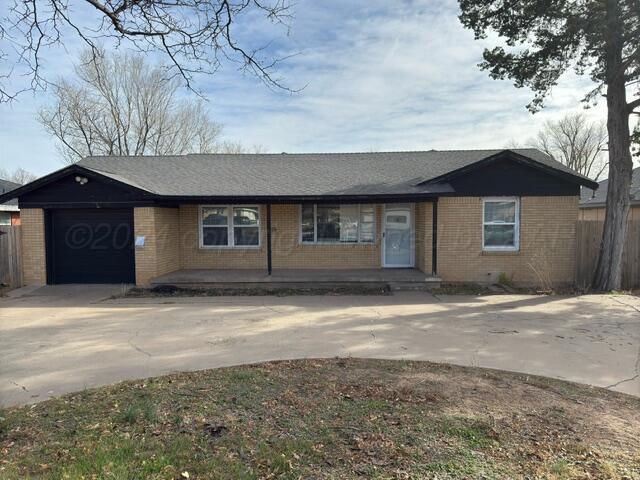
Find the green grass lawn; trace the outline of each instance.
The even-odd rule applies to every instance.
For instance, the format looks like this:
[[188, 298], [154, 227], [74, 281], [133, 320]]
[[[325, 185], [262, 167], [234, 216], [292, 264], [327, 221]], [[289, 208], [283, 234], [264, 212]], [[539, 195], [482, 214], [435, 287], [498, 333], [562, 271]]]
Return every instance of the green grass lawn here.
[[0, 413], [0, 478], [91, 479], [226, 479], [373, 478], [387, 479], [440, 478], [587, 478], [640, 479], [640, 399], [599, 389], [546, 379], [496, 371], [419, 362], [337, 359], [281, 362], [172, 375], [99, 388], [24, 407], [6, 409]]

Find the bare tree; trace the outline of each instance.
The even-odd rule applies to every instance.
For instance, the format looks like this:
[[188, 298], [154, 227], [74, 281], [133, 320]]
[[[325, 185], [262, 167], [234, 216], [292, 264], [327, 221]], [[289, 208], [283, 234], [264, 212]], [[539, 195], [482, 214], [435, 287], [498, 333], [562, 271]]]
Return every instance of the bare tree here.
[[534, 139], [530, 140], [530, 144], [577, 172], [597, 181], [608, 167], [608, 162], [603, 153], [607, 144], [607, 131], [605, 122], [589, 121], [583, 112], [568, 114], [556, 121], [547, 121]]
[[93, 52], [85, 52], [75, 70], [76, 80], [61, 79], [53, 89], [54, 104], [41, 110], [39, 118], [45, 129], [59, 140], [61, 153], [66, 162], [73, 163], [88, 155], [161, 155], [216, 152], [220, 149], [218, 141], [222, 126], [211, 121], [203, 101], [186, 102], [178, 96], [179, 78], [166, 79], [163, 66], [152, 66], [139, 54], [100, 54], [94, 58]]
[[7, 180], [18, 184], [23, 185], [32, 181], [38, 177], [36, 175], [26, 170], [21, 167], [17, 167], [14, 171], [10, 173], [6, 169], [0, 168], [0, 179]]
[[[74, 37], [85, 43], [95, 56], [105, 41], [112, 42], [117, 46], [124, 43], [142, 52], [156, 51], [164, 55], [170, 66], [169, 74], [180, 76], [189, 88], [196, 73], [211, 74], [218, 70], [223, 59], [237, 63], [240, 69], [254, 74], [270, 87], [285, 88], [280, 80], [273, 75], [275, 67], [281, 59], [270, 59], [263, 48], [248, 45], [237, 39], [236, 27], [244, 22], [253, 26], [260, 20], [283, 24], [292, 17], [286, 0], [9, 0], [3, 0], [0, 4], [0, 58], [3, 64], [0, 70], [0, 102], [10, 100], [24, 90], [44, 88], [48, 82], [42, 71], [42, 59], [48, 55], [55, 55], [54, 48], [63, 48], [66, 41]], [[23, 77], [28, 78], [28, 86], [24, 84]]]
[[267, 153], [267, 149], [263, 145], [257, 144], [252, 145], [251, 147], [247, 147], [240, 142], [236, 141], [222, 141], [217, 147], [216, 153], [243, 154], [254, 154]]

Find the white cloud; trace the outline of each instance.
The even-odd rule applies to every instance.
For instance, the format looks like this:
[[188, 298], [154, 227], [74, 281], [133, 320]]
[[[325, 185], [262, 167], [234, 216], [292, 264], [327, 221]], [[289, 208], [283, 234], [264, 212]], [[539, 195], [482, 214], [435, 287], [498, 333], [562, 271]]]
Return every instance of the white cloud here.
[[[249, 87], [249, 81], [242, 81], [237, 90], [242, 91], [242, 103], [236, 103], [238, 95], [213, 96], [213, 102], [220, 107], [227, 134], [251, 143], [261, 143], [274, 151], [404, 149], [501, 147], [511, 139], [523, 142], [547, 119], [559, 116], [568, 109], [578, 108], [582, 93], [588, 90], [589, 81], [571, 75], [557, 88], [545, 111], [533, 116], [525, 108], [532, 94], [524, 89], [515, 89], [510, 83], [492, 80], [477, 68], [484, 46], [459, 24], [455, 2], [427, 2], [421, 7], [414, 3], [399, 8], [395, 4], [386, 11], [377, 10], [375, 15], [370, 15], [372, 1], [364, 6], [343, 7], [332, 21], [327, 14], [331, 7], [326, 5], [320, 13], [318, 3], [307, 12], [305, 3], [298, 4], [298, 20], [304, 27], [293, 31], [294, 39], [306, 47], [301, 55], [290, 61], [288, 73], [295, 83], [309, 85], [302, 93], [288, 97]], [[327, 40], [324, 30], [328, 24], [333, 32]], [[596, 109], [593, 114], [602, 115], [602, 109]]]
[[[408, 150], [438, 148], [501, 148], [511, 140], [523, 142], [535, 133], [544, 120], [558, 117], [568, 110], [580, 108], [579, 100], [590, 87], [589, 80], [568, 75], [555, 90], [544, 111], [532, 117], [525, 108], [532, 94], [524, 89], [515, 89], [510, 82], [492, 80], [476, 66], [481, 59], [483, 43], [474, 40], [471, 32], [464, 30], [457, 20], [457, 4], [454, 0], [399, 2], [365, 0], [353, 2], [300, 0], [296, 4], [290, 35], [276, 38], [271, 51], [278, 55], [301, 52], [284, 64], [279, 73], [292, 88], [308, 85], [302, 92], [294, 94], [269, 90], [254, 78], [242, 76], [230, 65], [214, 77], [199, 77], [199, 85], [211, 99], [212, 115], [224, 124], [226, 137], [248, 144], [260, 144], [274, 152], [384, 150]], [[2, 161], [33, 168], [40, 173], [60, 166], [52, 143], [32, 119], [42, 99], [23, 99], [10, 110], [0, 106], [2, 117]], [[240, 34], [256, 44], [272, 39], [275, 30], [253, 22]], [[602, 116], [602, 105], [589, 111], [591, 115]]]

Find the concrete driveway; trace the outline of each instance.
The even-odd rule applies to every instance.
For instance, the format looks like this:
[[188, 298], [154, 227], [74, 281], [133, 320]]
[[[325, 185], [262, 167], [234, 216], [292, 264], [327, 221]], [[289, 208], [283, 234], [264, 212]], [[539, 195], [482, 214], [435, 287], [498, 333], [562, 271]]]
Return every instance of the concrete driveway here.
[[192, 370], [277, 359], [343, 356], [428, 360], [512, 370], [582, 382], [640, 395], [640, 298], [629, 296], [591, 296], [569, 297], [543, 296], [435, 296], [420, 292], [405, 292], [387, 296], [225, 297], [178, 299], [107, 299], [114, 291], [113, 287], [64, 287], [45, 287], [19, 298], [0, 298], [0, 404], [7, 405], [28, 403], [69, 392], [129, 379], [159, 375], [175, 371]]

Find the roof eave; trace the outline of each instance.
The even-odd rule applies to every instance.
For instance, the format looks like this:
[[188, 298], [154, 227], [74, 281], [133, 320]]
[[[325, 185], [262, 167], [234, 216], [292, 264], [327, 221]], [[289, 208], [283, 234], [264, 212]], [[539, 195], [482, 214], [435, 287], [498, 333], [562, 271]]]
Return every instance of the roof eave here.
[[220, 195], [216, 196], [212, 195], [157, 195], [156, 200], [161, 203], [211, 203], [216, 202], [225, 203], [298, 203], [327, 202], [336, 201], [349, 202], [378, 201], [382, 200], [391, 201], [393, 200], [404, 201], [415, 199], [433, 200], [448, 192], [414, 192], [409, 193], [369, 194], [329, 194], [307, 195]]
[[566, 180], [573, 183], [587, 187], [596, 191], [600, 184], [581, 175], [568, 173], [546, 165], [531, 158], [507, 149], [487, 157], [471, 164], [452, 171], [437, 177], [421, 182], [416, 185], [422, 185], [434, 183], [446, 182], [452, 179], [479, 169], [486, 165], [501, 159], [508, 158], [517, 162], [545, 172], [549, 174]]
[[98, 171], [75, 164], [74, 164], [53, 172], [45, 176], [35, 180], [20, 187], [0, 195], [0, 204], [4, 203], [8, 201], [22, 196], [68, 175], [74, 173], [79, 173], [94, 178], [99, 178], [104, 181], [124, 186], [141, 192], [147, 195], [154, 195], [153, 193], [142, 189], [132, 184], [127, 183], [102, 174]]

